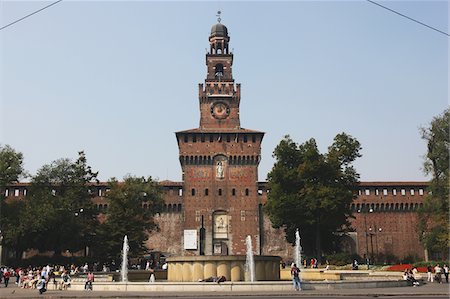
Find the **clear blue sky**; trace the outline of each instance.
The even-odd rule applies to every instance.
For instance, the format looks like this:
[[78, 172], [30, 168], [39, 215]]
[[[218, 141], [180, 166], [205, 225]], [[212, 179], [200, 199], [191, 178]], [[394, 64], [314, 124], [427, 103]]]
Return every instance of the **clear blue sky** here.
[[[273, 164], [272, 151], [285, 134], [289, 134], [298, 144], [314, 137], [321, 150], [326, 151], [334, 136], [344, 131], [361, 141], [363, 157], [357, 161], [356, 167], [363, 181], [406, 181], [427, 179], [421, 170], [426, 146], [420, 136], [419, 127], [427, 124], [448, 106], [448, 37], [412, 22], [365, 1], [345, 1], [234, 2], [218, 1], [197, 2], [115, 1], [64, 1], [0, 32], [0, 124], [1, 128], [0, 143], [9, 144], [25, 155], [25, 167], [32, 175], [43, 165], [62, 157], [75, 159], [79, 150], [85, 150], [90, 165], [97, 171], [101, 180], [129, 174], [181, 181], [181, 171], [174, 132], [199, 126], [198, 83], [203, 83], [206, 74], [205, 55], [211, 26], [216, 23], [216, 10], [223, 10], [222, 23], [228, 27], [235, 56], [233, 72], [237, 83], [242, 83], [241, 118], [242, 127], [266, 132], [262, 148], [262, 161], [259, 168], [259, 179], [264, 181]], [[448, 1], [384, 1], [383, 4], [448, 33]], [[50, 2], [1, 1], [0, 6], [0, 27], [50, 3]]]

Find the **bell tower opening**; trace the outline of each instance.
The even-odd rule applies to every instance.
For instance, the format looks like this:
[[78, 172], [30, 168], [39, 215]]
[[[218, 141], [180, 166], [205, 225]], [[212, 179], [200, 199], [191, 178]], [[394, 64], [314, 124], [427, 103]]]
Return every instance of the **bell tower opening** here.
[[217, 64], [216, 64], [214, 68], [215, 70], [215, 78], [220, 81], [222, 79], [223, 75], [224, 68], [223, 64], [219, 63]]

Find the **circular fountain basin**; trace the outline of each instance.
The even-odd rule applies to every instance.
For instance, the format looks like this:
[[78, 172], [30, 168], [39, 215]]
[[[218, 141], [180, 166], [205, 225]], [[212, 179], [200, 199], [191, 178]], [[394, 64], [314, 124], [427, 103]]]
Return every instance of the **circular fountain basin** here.
[[[187, 256], [171, 257], [166, 259], [168, 266], [168, 281], [181, 282], [197, 282], [212, 277], [225, 276], [227, 281], [250, 281], [250, 275], [245, 271], [246, 256], [242, 255], [234, 256]], [[256, 281], [273, 281], [281, 279], [279, 270], [281, 258], [277, 256], [262, 256], [254, 255], [255, 271], [255, 277]]]

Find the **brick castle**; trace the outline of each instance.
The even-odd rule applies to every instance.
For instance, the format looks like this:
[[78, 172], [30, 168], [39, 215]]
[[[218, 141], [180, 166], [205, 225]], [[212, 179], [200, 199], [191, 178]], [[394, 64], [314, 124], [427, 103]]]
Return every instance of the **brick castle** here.
[[[293, 258], [293, 247], [285, 241], [284, 232], [273, 228], [263, 210], [268, 191], [266, 182], [258, 182], [258, 167], [261, 157], [261, 144], [264, 132], [241, 128], [239, 108], [241, 98], [240, 85], [235, 83], [232, 70], [233, 54], [229, 49], [229, 37], [227, 27], [220, 23], [220, 18], [218, 23], [213, 26], [209, 38], [210, 48], [206, 56], [207, 75], [204, 84], [199, 84], [200, 124], [198, 128], [176, 132], [183, 182], [161, 181], [165, 196], [164, 211], [155, 216], [161, 230], [151, 233], [147, 244], [150, 251], [158, 252], [166, 256], [183, 255], [245, 255], [245, 237], [251, 236], [255, 254], [268, 255], [278, 255], [287, 260]], [[355, 231], [349, 234], [344, 243], [346, 251], [363, 256], [393, 255], [402, 258], [409, 256], [424, 258], [424, 251], [417, 237], [417, 210], [423, 203], [428, 182], [361, 182], [358, 189], [358, 197], [351, 206], [355, 217], [351, 222]], [[100, 183], [91, 187], [97, 195], [93, 200], [100, 212], [106, 210], [108, 205], [105, 195], [108, 189], [107, 183]], [[6, 195], [10, 199], [25, 197], [29, 183], [19, 183], [7, 188]], [[148, 208], [143, 204], [142, 209]]]

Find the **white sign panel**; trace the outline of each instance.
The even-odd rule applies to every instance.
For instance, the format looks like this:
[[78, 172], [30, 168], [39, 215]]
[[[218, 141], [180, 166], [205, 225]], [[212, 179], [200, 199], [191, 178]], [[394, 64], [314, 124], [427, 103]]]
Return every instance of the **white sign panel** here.
[[193, 249], [196, 250], [197, 248], [197, 230], [184, 230], [184, 249], [188, 249], [189, 250]]

